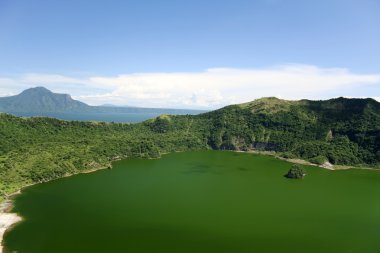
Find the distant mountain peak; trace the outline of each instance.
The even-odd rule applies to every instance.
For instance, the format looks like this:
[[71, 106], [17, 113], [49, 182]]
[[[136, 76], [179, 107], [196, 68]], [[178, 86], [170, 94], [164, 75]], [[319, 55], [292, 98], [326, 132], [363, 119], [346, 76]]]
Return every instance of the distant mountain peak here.
[[14, 96], [0, 98], [0, 111], [9, 112], [39, 112], [37, 113], [46, 112], [79, 112], [84, 110], [88, 108], [88, 105], [79, 101], [72, 99], [70, 95], [66, 94], [62, 94], [54, 93], [46, 88], [41, 86], [30, 88], [25, 90], [19, 94]]
[[46, 88], [42, 86], [36, 86], [38, 87], [33, 87], [25, 90], [21, 92], [21, 94], [24, 93], [24, 94], [33, 93], [53, 93], [53, 92]]
[[42, 86], [35, 86], [37, 87], [33, 87], [26, 90], [25, 91], [31, 90], [44, 91], [51, 92], [52, 93], [50, 90]]

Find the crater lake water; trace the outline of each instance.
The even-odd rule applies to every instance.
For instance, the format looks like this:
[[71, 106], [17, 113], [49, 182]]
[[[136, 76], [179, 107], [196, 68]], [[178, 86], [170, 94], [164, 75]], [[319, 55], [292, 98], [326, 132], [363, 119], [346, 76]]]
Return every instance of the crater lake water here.
[[25, 218], [5, 235], [5, 246], [9, 252], [27, 253], [108, 252], [163, 252], [168, 253], [189, 252], [255, 252], [264, 253], [271, 252], [314, 253], [329, 252], [380, 253], [380, 171], [359, 170], [331, 171], [315, 167], [305, 166], [308, 175], [302, 180], [291, 180], [283, 177], [292, 164], [269, 156], [219, 151], [200, 151], [168, 154], [157, 160], [132, 159], [114, 162], [112, 170], [102, 170], [94, 173], [78, 175], [29, 187], [16, 197], [14, 211]]

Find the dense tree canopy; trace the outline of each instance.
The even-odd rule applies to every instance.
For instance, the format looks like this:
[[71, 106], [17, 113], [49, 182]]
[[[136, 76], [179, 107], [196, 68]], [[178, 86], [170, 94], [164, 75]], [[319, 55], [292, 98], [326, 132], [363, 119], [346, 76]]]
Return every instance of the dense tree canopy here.
[[273, 98], [265, 98], [245, 104], [228, 106], [219, 110], [194, 116], [189, 115], [179, 116], [164, 115], [138, 124], [67, 121], [40, 117], [22, 118], [0, 113], [0, 196], [4, 196], [27, 184], [45, 181], [82, 171], [101, 168], [110, 166], [112, 160], [132, 157], [157, 158], [161, 153], [201, 149], [242, 150], [254, 149], [276, 151], [285, 157], [306, 159], [319, 164], [328, 161], [334, 164], [380, 166], [380, 104], [373, 99], [347, 99], [341, 98], [324, 101], [286, 101]]
[[306, 176], [306, 172], [300, 165], [296, 164], [294, 164], [285, 176], [288, 178], [293, 179], [301, 179], [305, 177]]

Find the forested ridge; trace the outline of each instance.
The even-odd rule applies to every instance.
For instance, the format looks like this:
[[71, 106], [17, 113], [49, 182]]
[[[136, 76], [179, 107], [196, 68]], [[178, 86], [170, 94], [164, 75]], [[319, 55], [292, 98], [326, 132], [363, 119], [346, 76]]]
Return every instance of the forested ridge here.
[[274, 151], [286, 158], [300, 158], [321, 164], [327, 161], [333, 164], [380, 167], [380, 103], [372, 99], [352, 99], [340, 98], [322, 101], [301, 100], [297, 101], [288, 101], [275, 98], [263, 98], [249, 103], [228, 106], [218, 110], [198, 115], [183, 115], [179, 116], [165, 115], [141, 123], [133, 124], [94, 122], [65, 121], [44, 117], [22, 118], [3, 113], [0, 114], [0, 198], [4, 198], [9, 194], [28, 184], [46, 181], [87, 170], [109, 167], [112, 160], [132, 157], [157, 158], [164, 153], [180, 151], [206, 149], [229, 150], [249, 150], [253, 149]]

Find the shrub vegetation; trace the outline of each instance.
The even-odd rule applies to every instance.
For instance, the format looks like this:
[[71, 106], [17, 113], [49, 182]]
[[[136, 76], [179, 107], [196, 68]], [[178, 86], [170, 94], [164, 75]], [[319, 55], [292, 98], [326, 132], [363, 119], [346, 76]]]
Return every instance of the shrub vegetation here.
[[50, 180], [83, 171], [109, 167], [112, 160], [135, 157], [148, 158], [157, 158], [163, 153], [178, 151], [206, 149], [227, 150], [246, 150], [255, 149], [279, 152], [293, 158], [300, 158], [318, 163], [328, 161], [332, 164], [380, 166], [380, 104], [373, 99], [349, 99], [341, 98], [324, 101], [286, 101], [273, 98], [264, 98], [245, 104], [228, 106], [218, 110], [194, 116], [187, 115], [179, 116], [166, 115], [137, 124], [130, 124], [95, 122], [65, 121], [45, 117], [22, 118], [0, 113], [0, 196], [4, 197], [8, 194], [28, 184]]
[[292, 179], [300, 179], [304, 178], [305, 175], [306, 177], [306, 172], [300, 165], [296, 164], [295, 163], [285, 176], [286, 177]]

